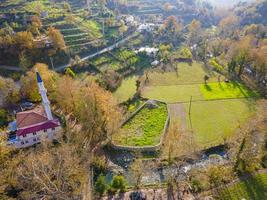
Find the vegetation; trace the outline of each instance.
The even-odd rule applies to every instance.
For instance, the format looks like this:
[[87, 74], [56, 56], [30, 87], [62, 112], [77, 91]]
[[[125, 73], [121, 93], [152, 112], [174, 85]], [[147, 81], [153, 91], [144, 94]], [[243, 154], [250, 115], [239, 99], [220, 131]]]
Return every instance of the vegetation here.
[[136, 92], [136, 76], [131, 76], [133, 77], [129, 77], [123, 80], [121, 84], [118, 88], [113, 94], [115, 96], [119, 103], [124, 102], [132, 98]]
[[263, 174], [258, 174], [245, 180], [241, 180], [240, 182], [228, 187], [225, 189], [223, 189], [219, 192], [218, 199], [223, 199], [236, 200], [244, 198], [247, 199], [266, 199], [267, 195], [266, 190], [267, 184], [266, 186], [267, 180], [267, 174], [265, 173]]
[[204, 84], [200, 86], [200, 89], [203, 95], [206, 100], [215, 99], [237, 98], [250, 97], [256, 97], [258, 96], [257, 92], [255, 92], [247, 88], [243, 85], [239, 83], [232, 82], [228, 83], [222, 82], [223, 83], [218, 82], [220, 83], [212, 83]]
[[167, 117], [167, 109], [165, 104], [161, 103], [157, 103], [158, 105], [154, 108], [149, 108], [149, 103], [142, 109], [131, 119], [125, 124], [123, 126], [119, 132], [113, 136], [114, 143], [122, 145], [131, 146], [150, 146], [158, 144], [162, 135], [164, 127]]

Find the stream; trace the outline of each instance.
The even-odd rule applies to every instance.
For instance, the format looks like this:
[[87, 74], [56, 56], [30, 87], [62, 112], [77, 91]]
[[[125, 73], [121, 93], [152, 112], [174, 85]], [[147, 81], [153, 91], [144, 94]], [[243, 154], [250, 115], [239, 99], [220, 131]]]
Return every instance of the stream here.
[[[184, 161], [183, 163], [179, 165], [176, 164], [161, 166], [156, 165], [159, 163], [158, 159], [147, 159], [143, 160], [143, 172], [141, 181], [143, 185], [152, 185], [157, 184], [166, 183], [170, 177], [175, 177], [175, 179], [181, 181], [187, 179], [187, 175], [191, 170], [198, 169], [203, 169], [211, 165], [223, 165], [229, 162], [229, 158], [227, 152], [223, 146], [219, 146], [208, 150], [204, 152], [196, 159], [192, 160], [192, 159]], [[114, 154], [110, 156], [112, 156], [110, 160], [109, 170], [106, 176], [107, 183], [111, 182], [113, 176], [119, 174], [123, 175], [128, 183], [128, 185], [133, 185], [133, 179], [134, 181], [133, 175], [128, 168], [132, 162], [134, 158], [133, 154], [123, 151], [125, 152], [116, 152], [114, 158]], [[157, 166], [159, 167], [152, 167]]]

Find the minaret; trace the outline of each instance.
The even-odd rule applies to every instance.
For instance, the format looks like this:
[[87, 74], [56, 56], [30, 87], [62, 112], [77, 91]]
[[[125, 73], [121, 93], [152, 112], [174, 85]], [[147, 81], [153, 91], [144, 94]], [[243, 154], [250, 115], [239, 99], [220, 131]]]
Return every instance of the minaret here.
[[36, 74], [38, 84], [39, 92], [42, 98], [42, 102], [45, 109], [45, 110], [48, 120], [53, 120], [53, 119], [50, 107], [50, 103], [47, 97], [47, 93], [46, 95], [47, 90], [45, 89], [44, 84], [40, 75], [37, 71]]

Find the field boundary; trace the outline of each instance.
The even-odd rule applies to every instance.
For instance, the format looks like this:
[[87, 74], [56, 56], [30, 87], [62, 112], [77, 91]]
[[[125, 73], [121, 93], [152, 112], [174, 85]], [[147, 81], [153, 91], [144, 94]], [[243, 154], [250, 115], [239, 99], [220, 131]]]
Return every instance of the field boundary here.
[[170, 119], [170, 113], [168, 108], [167, 103], [161, 101], [155, 100], [147, 100], [144, 104], [139, 107], [133, 114], [124, 121], [121, 125], [122, 126], [132, 119], [135, 115], [143, 109], [145, 105], [146, 105], [152, 101], [154, 101], [165, 104], [167, 109], [167, 117], [165, 122], [164, 127], [161, 134], [160, 141], [158, 144], [149, 146], [132, 146], [120, 145], [113, 143], [113, 141], [110, 142], [110, 146], [114, 149], [116, 150], [135, 151], [139, 151], [143, 152], [150, 151], [155, 151], [159, 150], [167, 133], [168, 127], [169, 129]]

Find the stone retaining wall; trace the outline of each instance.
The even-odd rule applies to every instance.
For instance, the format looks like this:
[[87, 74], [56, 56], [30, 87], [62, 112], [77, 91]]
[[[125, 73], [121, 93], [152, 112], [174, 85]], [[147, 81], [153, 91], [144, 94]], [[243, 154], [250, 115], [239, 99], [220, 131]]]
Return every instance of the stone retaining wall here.
[[151, 151], [155, 151], [159, 150], [164, 140], [165, 136], [166, 136], [170, 121], [170, 116], [168, 108], [166, 103], [161, 101], [153, 100], [148, 100], [142, 105], [128, 118], [122, 123], [122, 127], [125, 124], [135, 116], [140, 110], [144, 108], [149, 101], [154, 101], [158, 102], [163, 103], [166, 105], [168, 114], [165, 122], [164, 128], [161, 135], [160, 141], [157, 145], [149, 146], [128, 146], [114, 144], [111, 140], [110, 146], [114, 149], [117, 150], [134, 151], [146, 152]]

